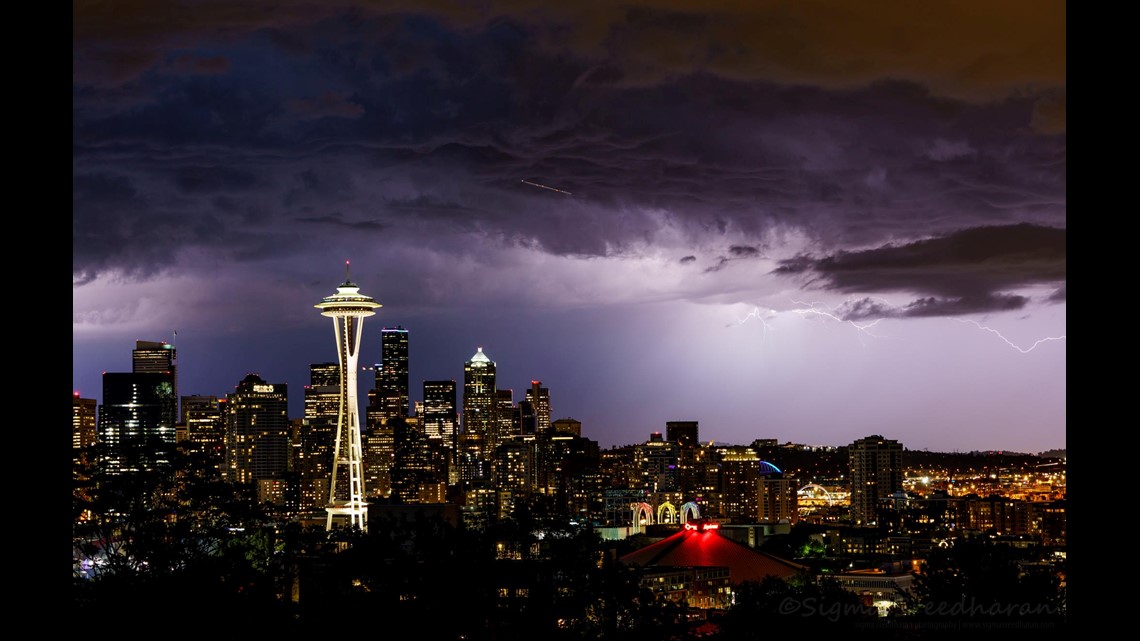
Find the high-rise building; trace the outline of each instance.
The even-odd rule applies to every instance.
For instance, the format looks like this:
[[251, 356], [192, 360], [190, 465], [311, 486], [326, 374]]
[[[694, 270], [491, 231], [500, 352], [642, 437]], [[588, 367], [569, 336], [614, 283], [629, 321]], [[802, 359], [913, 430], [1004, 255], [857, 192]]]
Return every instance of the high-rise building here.
[[173, 345], [160, 341], [147, 341], [137, 340], [135, 348], [132, 352], [132, 373], [170, 373], [174, 396], [176, 417], [182, 416], [178, 411], [178, 393], [176, 359], [176, 350]]
[[103, 402], [98, 413], [97, 442], [103, 446], [101, 465], [107, 474], [118, 474], [133, 471], [154, 469], [159, 465], [169, 461], [175, 447], [176, 400], [174, 393], [172, 372], [158, 373], [103, 373]]
[[299, 457], [300, 501], [301, 509], [308, 511], [325, 508], [329, 497], [337, 421], [339, 416], [340, 390], [340, 365], [334, 362], [310, 364], [310, 384], [304, 387], [304, 416], [300, 430], [301, 446]]
[[798, 488], [795, 479], [786, 478], [781, 474], [769, 474], [758, 478], [758, 508], [757, 521], [764, 523], [773, 523], [784, 521], [795, 524], [799, 520], [798, 509]]
[[496, 392], [496, 442], [500, 443], [522, 433], [521, 429], [518, 409], [513, 400], [513, 390], [500, 388]]
[[850, 480], [850, 503], [853, 523], [857, 525], [876, 525], [878, 521], [878, 502], [903, 489], [902, 444], [895, 440], [887, 439], [880, 435], [872, 435], [855, 441], [848, 449]]
[[212, 395], [193, 395], [181, 397], [181, 423], [186, 426], [186, 438], [192, 449], [204, 455], [212, 462], [217, 473], [221, 474], [224, 464], [225, 442], [224, 400]]
[[479, 481], [490, 480], [490, 460], [493, 455], [496, 423], [496, 367], [480, 346], [470, 360], [466, 362], [464, 368], [463, 423], [457, 456], [458, 470], [461, 480]]
[[391, 495], [397, 501], [403, 503], [444, 503], [449, 475], [447, 459], [448, 451], [440, 440], [428, 438], [415, 418], [397, 418], [389, 422], [393, 427], [393, 437], [395, 453], [391, 473]]
[[364, 435], [363, 450], [363, 470], [365, 477], [366, 495], [370, 497], [388, 498], [391, 494], [392, 487], [391, 483], [393, 466], [395, 462], [395, 453], [394, 426], [398, 420], [394, 420], [376, 424]]
[[492, 429], [496, 399], [496, 364], [488, 358], [480, 346], [470, 360], [465, 363], [465, 371], [463, 402], [463, 433], [480, 435], [485, 438], [488, 433]]
[[695, 447], [699, 446], [699, 433], [697, 421], [667, 421], [666, 426], [666, 439], [670, 442], [679, 444], [682, 448]]
[[650, 440], [634, 447], [634, 464], [637, 470], [639, 478], [639, 486], [651, 492], [662, 492], [675, 490], [677, 486], [677, 475], [676, 470], [679, 448], [676, 443], [666, 442], [660, 432], [655, 432], [650, 435]]
[[534, 414], [534, 434], [550, 432], [551, 424], [551, 409], [549, 389], [541, 386], [541, 381], [537, 380], [531, 380], [531, 386], [526, 393], [526, 401], [530, 403], [532, 409]]
[[459, 469], [457, 463], [459, 425], [457, 399], [457, 386], [455, 380], [433, 380], [423, 382], [422, 423], [424, 432], [428, 438], [439, 440], [447, 449], [447, 456], [449, 464], [449, 484], [459, 483]]
[[97, 399], [89, 398], [81, 398], [79, 392], [73, 392], [73, 450], [80, 450], [95, 445], [97, 436], [96, 423]]
[[409, 409], [409, 384], [408, 331], [400, 326], [395, 327], [386, 327], [381, 330], [381, 347], [382, 361], [375, 373], [376, 401], [382, 420], [407, 416]]
[[581, 437], [581, 422], [569, 417], [556, 420], [552, 422], [552, 427], [554, 435], [572, 435], [577, 437]]
[[226, 398], [226, 424], [225, 477], [229, 482], [258, 484], [260, 489], [261, 481], [280, 480], [290, 469], [290, 424], [288, 416], [287, 384], [270, 384], [255, 373], [245, 377]]
[[[362, 437], [357, 399], [357, 371], [363, 319], [374, 314], [381, 305], [369, 297], [359, 293], [359, 286], [351, 282], [346, 260], [346, 281], [337, 287], [336, 293], [326, 297], [316, 305], [322, 315], [333, 319], [340, 372], [340, 397], [336, 436], [334, 445], [331, 484], [327, 514], [326, 529], [332, 530], [335, 518], [345, 519], [349, 525], [363, 530], [367, 530], [367, 506], [365, 502]], [[346, 487], [346, 498], [337, 498], [338, 486], [343, 483]]]
[[455, 380], [432, 380], [423, 382], [423, 426], [425, 434], [430, 438], [441, 440], [453, 448], [458, 431], [457, 396], [457, 388]]

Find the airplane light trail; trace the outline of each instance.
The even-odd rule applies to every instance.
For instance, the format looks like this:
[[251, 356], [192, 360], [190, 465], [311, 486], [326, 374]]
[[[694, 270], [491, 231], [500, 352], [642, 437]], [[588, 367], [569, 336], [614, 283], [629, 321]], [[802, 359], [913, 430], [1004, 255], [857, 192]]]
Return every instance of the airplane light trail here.
[[520, 179], [520, 181], [526, 184], [541, 188], [560, 193], [568, 195], [574, 195], [570, 192], [566, 191], [545, 185], [523, 179]]

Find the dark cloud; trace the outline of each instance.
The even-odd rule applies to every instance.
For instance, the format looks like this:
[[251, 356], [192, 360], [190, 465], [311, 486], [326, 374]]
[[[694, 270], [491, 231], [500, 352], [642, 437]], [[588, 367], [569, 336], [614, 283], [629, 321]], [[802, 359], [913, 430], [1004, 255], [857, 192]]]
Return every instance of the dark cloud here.
[[186, 54], [176, 55], [162, 70], [169, 73], [200, 74], [222, 74], [230, 70], [230, 64], [228, 58], [221, 56], [201, 56]]
[[290, 99], [287, 104], [290, 110], [302, 117], [311, 118], [332, 117], [353, 119], [360, 118], [364, 113], [364, 108], [355, 102], [344, 92], [329, 91], [318, 97], [301, 99]]
[[1028, 297], [1010, 294], [995, 294], [979, 297], [946, 298], [926, 297], [918, 299], [902, 307], [893, 306], [886, 302], [868, 297], [853, 301], [846, 301], [836, 310], [836, 316], [845, 321], [871, 320], [881, 318], [933, 317], [954, 316], [1017, 310], [1023, 308], [1029, 301]]
[[1054, 291], [1048, 298], [1049, 301], [1054, 302], [1065, 302], [1067, 299], [1067, 287], [1063, 286]]
[[696, 261], [696, 257], [692, 255], [688, 255], [683, 257], [678, 261], [682, 264], [686, 264], [691, 263]]
[[364, 221], [352, 222], [343, 220], [340, 215], [330, 215], [315, 217], [299, 217], [295, 219], [299, 222], [308, 224], [325, 225], [329, 225], [363, 231], [380, 231], [384, 229], [384, 225], [375, 221]]
[[807, 283], [817, 287], [847, 293], [892, 292], [935, 294], [915, 301], [902, 310], [893, 310], [871, 299], [850, 303], [844, 314], [851, 317], [952, 315], [1018, 309], [1028, 302], [1027, 297], [1006, 293], [1017, 288], [1063, 282], [1066, 277], [1066, 230], [1025, 224], [967, 229], [936, 238], [860, 251], [844, 251], [822, 258], [800, 256], [784, 261], [774, 272], [778, 274], [808, 276]]
[[[1025, 89], [990, 101], [939, 90], [922, 73], [881, 74], [902, 59], [897, 54], [871, 55], [877, 40], [837, 42], [855, 66], [849, 81], [833, 82], [825, 60], [805, 67], [794, 56], [774, 66], [784, 45], [743, 37], [732, 21], [772, 19], [774, 9], [702, 8], [700, 17], [648, 4], [630, 9], [557, 10], [539, 25], [534, 15], [509, 9], [490, 21], [479, 11], [424, 7], [399, 14], [365, 6], [347, 14], [334, 1], [307, 15], [300, 4], [285, 2], [273, 13], [207, 4], [190, 13], [177, 6], [157, 20], [154, 7], [126, 7], [112, 17], [99, 4], [77, 3], [74, 144], [75, 167], [96, 167], [145, 187], [145, 206], [113, 208], [110, 192], [75, 201], [75, 218], [114, 216], [121, 225], [75, 223], [89, 242], [108, 248], [102, 257], [77, 251], [76, 273], [124, 268], [150, 254], [131, 230], [149, 227], [152, 217], [185, 218], [190, 229], [209, 211], [231, 235], [272, 227], [279, 238], [300, 245], [311, 243], [312, 219], [337, 210], [345, 221], [372, 221], [427, 247], [455, 233], [472, 234], [471, 253], [498, 246], [522, 246], [564, 256], [621, 256], [668, 237], [681, 246], [730, 247], [713, 273], [734, 259], [758, 256], [775, 234], [791, 231], [823, 253], [990, 224], [1065, 224], [1065, 138], [1032, 125], [1056, 89]], [[235, 236], [195, 236], [190, 245], [226, 255]], [[168, 66], [213, 73], [148, 73], [137, 68], [152, 58]], [[813, 31], [819, 26], [788, 8], [781, 19]], [[992, 61], [990, 72], [1012, 80], [1014, 67]], [[573, 197], [527, 186], [522, 179], [573, 193]], [[1035, 16], [1024, 27], [1040, 24], [1047, 34], [1051, 18]], [[1001, 23], [1022, 10], [997, 9]]]
[[174, 181], [179, 190], [185, 193], [201, 194], [247, 190], [255, 185], [257, 178], [253, 172], [248, 170], [215, 166], [195, 166], [191, 165], [174, 168]]
[[734, 245], [729, 248], [729, 251], [733, 258], [752, 258], [760, 256], [760, 250], [755, 247], [749, 246], [742, 246]]

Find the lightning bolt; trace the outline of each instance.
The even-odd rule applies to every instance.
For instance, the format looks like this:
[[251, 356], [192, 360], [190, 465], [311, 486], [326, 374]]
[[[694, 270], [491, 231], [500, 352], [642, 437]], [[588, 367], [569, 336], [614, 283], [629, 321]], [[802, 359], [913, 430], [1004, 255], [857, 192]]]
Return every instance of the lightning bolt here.
[[765, 341], [769, 330], [775, 330], [767, 321], [768, 318], [772, 318], [776, 314], [775, 310], [766, 310], [766, 315], [761, 314], [765, 311], [758, 307], [754, 307], [753, 310], [734, 324], [729, 323], [726, 327], [740, 326], [753, 319], [757, 320], [762, 324], [763, 332], [761, 342]]
[[1035, 342], [1028, 348], [1024, 348], [1012, 342], [997, 330], [981, 324], [976, 321], [969, 319], [960, 319], [954, 318], [957, 322], [971, 324], [982, 330], [995, 334], [1011, 347], [1024, 354], [1032, 351], [1040, 345], [1046, 342], [1066, 339], [1066, 335], [1056, 336], [1052, 336], [1040, 339]]
[[[793, 304], [801, 306], [799, 309], [788, 310], [803, 317], [811, 316], [822, 317], [833, 320], [837, 322], [849, 324], [860, 332], [874, 338], [884, 338], [868, 331], [881, 322], [884, 318], [878, 318], [861, 324], [851, 320], [846, 320], [832, 313], [837, 307], [815, 302], [807, 303], [800, 301], [792, 300]], [[829, 311], [824, 311], [821, 307], [825, 307]]]

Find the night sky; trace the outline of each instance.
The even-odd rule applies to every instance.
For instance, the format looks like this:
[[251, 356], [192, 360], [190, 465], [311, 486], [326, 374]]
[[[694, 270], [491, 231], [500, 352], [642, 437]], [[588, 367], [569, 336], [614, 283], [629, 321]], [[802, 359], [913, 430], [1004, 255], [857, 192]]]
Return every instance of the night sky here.
[[575, 417], [603, 447], [644, 441], [671, 420], [699, 420], [703, 441], [750, 443], [755, 437], [833, 446], [880, 433], [913, 449], [1041, 451], [1066, 444], [1066, 51], [1064, 2], [683, 1], [481, 2], [284, 2], [74, 2], [73, 54], [73, 390], [101, 400], [101, 372], [130, 371], [134, 340], [177, 340], [180, 394], [225, 395], [250, 371], [290, 387], [291, 416], [300, 417], [309, 363], [336, 360], [332, 323], [312, 307], [345, 279], [344, 261], [351, 260], [352, 280], [384, 306], [365, 322], [361, 363], [378, 362], [380, 327], [401, 325], [409, 329], [412, 399], [420, 399], [423, 379], [463, 379], [463, 364], [481, 345], [518, 401], [533, 377], [550, 388], [553, 418]]

